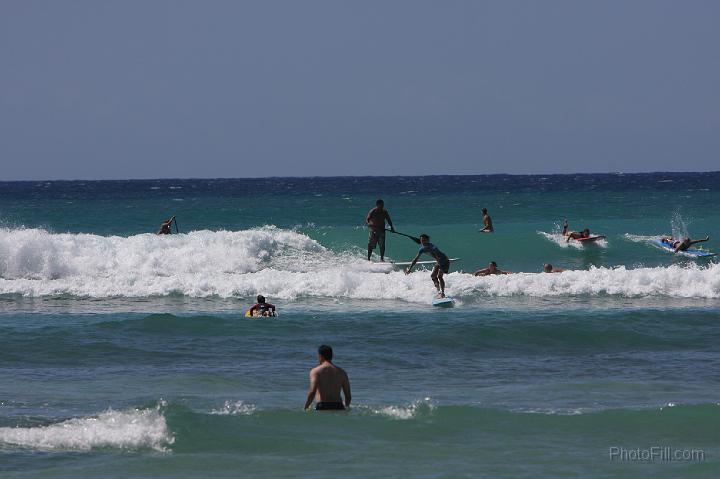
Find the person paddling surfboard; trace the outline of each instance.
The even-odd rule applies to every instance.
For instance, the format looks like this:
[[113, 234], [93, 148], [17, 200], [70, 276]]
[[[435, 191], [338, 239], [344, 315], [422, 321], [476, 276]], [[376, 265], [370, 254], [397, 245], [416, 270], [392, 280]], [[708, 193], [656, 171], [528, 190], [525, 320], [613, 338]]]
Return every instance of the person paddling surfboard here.
[[267, 303], [265, 297], [262, 295], [258, 295], [256, 299], [257, 299], [257, 303], [250, 307], [250, 309], [246, 312], [246, 316], [251, 317], [259, 316], [266, 317], [271, 317], [276, 315], [276, 308], [272, 303]]
[[580, 240], [590, 238], [590, 229], [586, 228], [580, 232], [576, 231], [568, 231], [568, 222], [565, 218], [562, 233], [563, 236], [566, 237], [566, 242], [570, 242], [570, 239]]
[[682, 240], [678, 240], [671, 237], [665, 237], [661, 238], [661, 242], [673, 248], [675, 253], [683, 251], [687, 251], [689, 247], [695, 244], [709, 241], [709, 236], [706, 235], [705, 239], [692, 240], [691, 238], [687, 237], [683, 238]]
[[434, 258], [436, 263], [432, 271], [431, 278], [438, 292], [438, 298], [445, 298], [445, 283], [442, 275], [449, 273], [450, 262], [448, 257], [429, 241], [430, 237], [424, 233], [419, 236], [421, 247], [417, 254], [405, 272], [406, 275], [410, 274], [417, 261], [422, 254], [428, 254]]
[[160, 228], [156, 234], [159, 235], [163, 235], [172, 234], [172, 230], [171, 228], [172, 224], [175, 220], [175, 216], [172, 216], [172, 217], [164, 222], [160, 225]]
[[381, 198], [376, 201], [376, 207], [369, 211], [366, 217], [366, 223], [369, 229], [367, 256], [368, 261], [370, 260], [374, 249], [379, 245], [381, 262], [384, 262], [385, 248], [385, 223], [387, 223], [391, 231], [396, 232], [388, 211], [384, 209], [384, 202]]
[[474, 272], [474, 276], [502, 275], [513, 274], [512, 272], [505, 271], [501, 270], [497, 267], [497, 263], [495, 261], [491, 261], [487, 268], [481, 269]]

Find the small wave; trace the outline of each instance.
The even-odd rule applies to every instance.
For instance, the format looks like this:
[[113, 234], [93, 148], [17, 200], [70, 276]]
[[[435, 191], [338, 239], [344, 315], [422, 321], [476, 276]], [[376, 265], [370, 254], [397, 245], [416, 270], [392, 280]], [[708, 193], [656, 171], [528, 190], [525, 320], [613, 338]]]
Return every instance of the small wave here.
[[548, 240], [554, 243], [563, 248], [567, 248], [571, 247], [577, 249], [582, 249], [584, 246], [580, 243], [576, 241], [566, 241], [566, 237], [559, 233], [549, 233], [541, 231], [537, 231], [538, 234], [544, 237]]
[[662, 238], [660, 235], [638, 235], [627, 233], [624, 236], [627, 240], [638, 243], [644, 242], [648, 242]]
[[169, 431], [164, 417], [158, 408], [153, 409], [135, 409], [128, 411], [117, 411], [109, 410], [93, 417], [76, 418], [45, 426], [33, 427], [0, 428], [0, 443], [37, 449], [54, 450], [78, 450], [85, 451], [97, 448], [139, 449], [148, 448], [163, 451], [167, 445], [173, 444], [174, 438]]
[[215, 409], [211, 411], [211, 414], [216, 415], [250, 415], [254, 413], [257, 409], [256, 405], [251, 404], [247, 404], [242, 401], [237, 401], [233, 402], [229, 401], [226, 401], [220, 409]]
[[402, 406], [392, 405], [374, 408], [370, 408], [372, 414], [383, 416], [398, 420], [407, 420], [422, 416], [431, 414], [436, 407], [436, 405], [431, 398], [427, 397], [421, 400], [417, 400], [407, 405]]

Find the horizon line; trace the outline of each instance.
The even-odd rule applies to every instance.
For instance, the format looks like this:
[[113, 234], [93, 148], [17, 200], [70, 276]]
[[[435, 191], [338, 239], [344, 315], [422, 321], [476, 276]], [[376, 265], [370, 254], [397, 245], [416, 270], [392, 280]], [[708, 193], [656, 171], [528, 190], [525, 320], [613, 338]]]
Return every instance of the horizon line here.
[[720, 170], [710, 170], [706, 171], [656, 171], [634, 172], [587, 172], [565, 173], [498, 173], [476, 174], [435, 174], [413, 175], [321, 175], [299, 176], [280, 176], [216, 177], [158, 177], [124, 178], [88, 179], [83, 178], [65, 179], [34, 179], [0, 180], [0, 184], [9, 183], [56, 182], [111, 182], [134, 181], [211, 180], [272, 179], [316, 179], [361, 178], [427, 178], [450, 177], [492, 177], [515, 176], [537, 176], [541, 177], [554, 176], [581, 176], [604, 175], [629, 176], [642, 175], [665, 174], [679, 175], [688, 174], [707, 174], [720, 173]]

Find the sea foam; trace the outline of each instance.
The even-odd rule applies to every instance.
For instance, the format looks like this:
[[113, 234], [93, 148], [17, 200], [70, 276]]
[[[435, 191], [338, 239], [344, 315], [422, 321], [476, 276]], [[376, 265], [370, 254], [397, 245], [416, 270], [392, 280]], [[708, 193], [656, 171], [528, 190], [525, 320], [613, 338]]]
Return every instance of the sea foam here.
[[397, 420], [407, 420], [415, 418], [421, 415], [430, 415], [436, 408], [436, 404], [429, 396], [421, 400], [416, 400], [409, 404], [400, 406], [396, 405], [392, 405], [375, 408], [370, 408], [370, 410], [373, 414], [386, 417]]
[[[419, 270], [409, 275], [390, 270], [390, 266], [368, 262], [354, 251], [333, 252], [307, 236], [294, 231], [264, 227], [242, 231], [200, 231], [164, 237], [148, 234], [127, 237], [80, 234], [54, 234], [38, 229], [0, 230], [0, 294], [36, 297], [59, 295], [94, 298], [181, 295], [193, 297], [250, 297], [259, 293], [278, 299], [318, 298], [399, 300], [425, 304], [435, 292], [427, 271]], [[462, 301], [479, 301], [487, 297], [530, 296], [595, 296], [606, 295], [628, 297], [720, 298], [720, 265], [712, 264], [704, 267], [694, 265], [628, 269], [624, 267], [569, 271], [559, 274], [525, 273], [501, 276], [481, 277], [455, 272], [446, 275], [447, 291]]]
[[169, 431], [164, 417], [158, 409], [135, 409], [127, 411], [117, 411], [109, 410], [93, 417], [75, 418], [51, 425], [35, 427], [0, 427], [0, 443], [37, 449], [58, 450], [56, 449], [85, 451], [97, 448], [113, 448], [130, 449], [149, 448], [162, 451], [175, 440]]

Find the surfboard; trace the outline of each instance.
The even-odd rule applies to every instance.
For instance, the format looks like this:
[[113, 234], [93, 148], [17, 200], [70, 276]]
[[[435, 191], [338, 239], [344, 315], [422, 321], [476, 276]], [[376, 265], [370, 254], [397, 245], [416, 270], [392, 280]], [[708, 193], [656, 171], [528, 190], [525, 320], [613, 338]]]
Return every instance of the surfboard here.
[[442, 307], [449, 308], [447, 307], [452, 307], [456, 304], [454, 298], [446, 296], [447, 297], [441, 298], [437, 298], [433, 299], [432, 304], [433, 306]]
[[[413, 263], [409, 262], [393, 262], [392, 260], [389, 264], [399, 267], [406, 267], [411, 265]], [[436, 261], [432, 260], [428, 260], [430, 261], [420, 261], [416, 262], [416, 265], [431, 265], [436, 263]], [[460, 258], [450, 258], [449, 261], [452, 262], [460, 260]]]
[[601, 235], [597, 235], [599, 236], [591, 236], [587, 238], [580, 238], [574, 240], [581, 242], [582, 243], [590, 243], [603, 239], [605, 239], [605, 236]]
[[252, 314], [251, 315], [249, 310], [245, 310], [245, 317], [257, 317], [255, 318], [264, 317], [275, 317], [277, 316], [276, 312], [270, 311], [269, 311], [264, 315], [256, 311]]
[[[717, 256], [717, 254], [711, 252], [695, 249], [687, 249], [689, 250], [680, 251], [675, 254], [680, 254], [692, 257], [702, 258], [703, 257], [710, 257]], [[665, 243], [658, 239], [650, 241], [651, 243], [670, 253], [675, 253], [674, 249], [670, 244]]]

